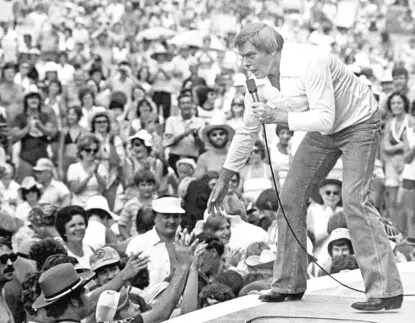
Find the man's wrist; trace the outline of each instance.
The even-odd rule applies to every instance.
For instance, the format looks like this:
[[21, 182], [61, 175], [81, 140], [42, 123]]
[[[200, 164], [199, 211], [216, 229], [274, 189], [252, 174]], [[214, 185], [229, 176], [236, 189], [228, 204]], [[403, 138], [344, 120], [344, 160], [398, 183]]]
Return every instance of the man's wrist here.
[[219, 176], [219, 180], [223, 180], [226, 183], [230, 181], [235, 174], [236, 172], [226, 168], [222, 168], [222, 169]]

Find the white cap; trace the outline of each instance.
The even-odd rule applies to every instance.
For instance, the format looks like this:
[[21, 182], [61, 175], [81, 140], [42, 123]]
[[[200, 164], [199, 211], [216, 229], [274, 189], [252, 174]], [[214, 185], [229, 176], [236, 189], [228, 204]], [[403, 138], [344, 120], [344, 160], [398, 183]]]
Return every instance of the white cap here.
[[184, 214], [185, 210], [181, 207], [181, 201], [179, 198], [173, 197], [162, 197], [164, 198], [159, 198], [152, 201], [152, 208], [155, 212], [159, 213], [170, 214]]

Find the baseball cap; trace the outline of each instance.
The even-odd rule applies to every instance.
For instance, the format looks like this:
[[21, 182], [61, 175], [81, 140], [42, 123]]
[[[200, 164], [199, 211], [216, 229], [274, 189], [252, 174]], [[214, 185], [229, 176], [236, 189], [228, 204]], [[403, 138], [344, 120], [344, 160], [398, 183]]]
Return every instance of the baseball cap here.
[[96, 250], [92, 256], [90, 257], [91, 271], [95, 271], [106, 266], [116, 264], [120, 262], [120, 257], [117, 251], [111, 247], [107, 246]]

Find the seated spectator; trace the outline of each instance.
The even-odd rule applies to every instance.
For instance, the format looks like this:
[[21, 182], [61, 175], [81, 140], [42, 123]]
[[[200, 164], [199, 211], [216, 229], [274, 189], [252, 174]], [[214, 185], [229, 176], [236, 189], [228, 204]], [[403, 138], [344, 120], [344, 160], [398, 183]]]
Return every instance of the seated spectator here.
[[3, 195], [3, 203], [7, 203], [9, 207], [11, 207], [14, 211], [19, 201], [19, 190], [20, 186], [15, 180], [15, 166], [7, 161], [4, 165], [4, 169], [0, 178], [0, 190]]
[[259, 217], [258, 226], [262, 228], [267, 231], [269, 236], [271, 245], [276, 245], [277, 241], [278, 232], [277, 227], [278, 227], [277, 220], [277, 212], [279, 208], [279, 204], [277, 194], [274, 189], [267, 189], [262, 191], [255, 202], [255, 206], [259, 212]]
[[88, 219], [88, 225], [86, 229], [84, 240], [84, 244], [91, 247], [94, 251], [95, 250], [109, 244], [116, 244], [118, 240], [114, 232], [110, 228], [112, 223], [118, 219], [117, 215], [110, 211], [107, 200], [102, 196], [95, 196], [90, 198], [87, 202], [86, 207], [86, 211]]
[[53, 177], [54, 169], [54, 165], [52, 161], [46, 158], [40, 158], [37, 162], [33, 169], [35, 177], [42, 186], [41, 190], [42, 196], [39, 203], [47, 203], [54, 204], [60, 207], [63, 207], [69, 205], [71, 201], [71, 194], [69, 190], [63, 182], [55, 180]]
[[134, 176], [134, 183], [138, 190], [138, 194], [134, 197], [127, 201], [122, 210], [118, 222], [119, 230], [124, 239], [127, 239], [133, 236], [137, 235], [136, 229], [134, 225], [136, 221], [137, 212], [144, 206], [150, 206], [156, 195], [155, 194], [157, 187], [157, 183], [154, 175], [151, 171], [147, 169], [138, 171]]
[[351, 241], [350, 235], [348, 230], [343, 228], [336, 229], [330, 234], [327, 248], [329, 255], [329, 257], [323, 259], [318, 257], [318, 262], [323, 268], [326, 272], [319, 268], [316, 268], [315, 263], [311, 264], [315, 269], [312, 275], [315, 277], [325, 276], [324, 275], [331, 270], [330, 269], [333, 262], [336, 257], [347, 255], [354, 255], [354, 250]]
[[24, 178], [21, 184], [20, 190], [19, 190], [21, 198], [24, 202], [18, 205], [16, 209], [16, 216], [24, 222], [27, 222], [28, 215], [30, 211], [33, 207], [37, 206], [40, 200], [42, 194], [41, 191], [41, 185], [31, 176], [29, 176]]
[[233, 270], [228, 270], [221, 273], [215, 277], [214, 282], [230, 287], [234, 295], [238, 295], [239, 291], [242, 289], [244, 281], [243, 282], [243, 277], [237, 272]]
[[40, 272], [44, 272], [55, 266], [59, 265], [60, 264], [69, 263], [73, 265], [78, 273], [82, 272], [84, 270], [83, 269], [79, 267], [79, 264], [77, 259], [73, 257], [63, 253], [55, 253], [57, 254], [50, 255], [45, 261], [42, 267]]
[[41, 294], [41, 288], [39, 283], [39, 279], [41, 275], [40, 271], [34, 273], [28, 274], [22, 284], [22, 299], [23, 307], [26, 313], [26, 318], [28, 322], [49, 322], [51, 318], [48, 318], [44, 309], [34, 310], [32, 306], [34, 302]]

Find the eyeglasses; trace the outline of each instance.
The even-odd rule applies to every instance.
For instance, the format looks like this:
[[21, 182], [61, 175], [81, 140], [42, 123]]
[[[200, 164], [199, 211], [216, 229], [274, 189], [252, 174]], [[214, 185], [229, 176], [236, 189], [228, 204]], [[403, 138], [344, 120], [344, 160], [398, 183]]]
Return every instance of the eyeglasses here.
[[329, 196], [333, 195], [334, 196], [339, 196], [340, 192], [338, 191], [325, 191], [325, 195]]
[[223, 131], [219, 131], [221, 132], [214, 132], [210, 133], [209, 137], [225, 136], [226, 133]]
[[93, 123], [98, 124], [106, 124], [109, 122], [106, 120], [95, 120], [95, 122]]
[[97, 149], [85, 148], [84, 151], [89, 154], [92, 152], [93, 154], [97, 154], [99, 150]]
[[8, 260], [10, 259], [10, 260], [13, 264], [17, 259], [18, 256], [14, 253], [9, 253], [11, 254], [4, 254], [0, 256], [0, 264], [4, 265], [7, 264]]

